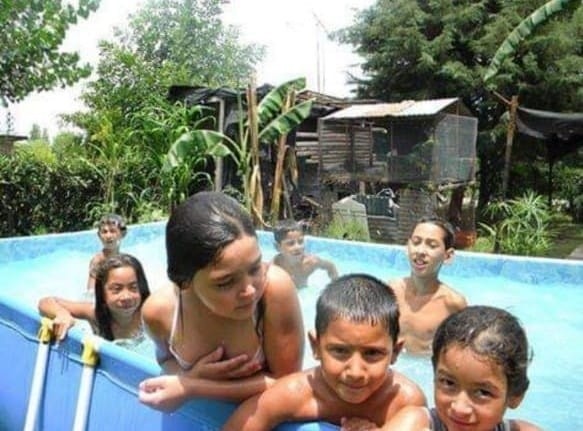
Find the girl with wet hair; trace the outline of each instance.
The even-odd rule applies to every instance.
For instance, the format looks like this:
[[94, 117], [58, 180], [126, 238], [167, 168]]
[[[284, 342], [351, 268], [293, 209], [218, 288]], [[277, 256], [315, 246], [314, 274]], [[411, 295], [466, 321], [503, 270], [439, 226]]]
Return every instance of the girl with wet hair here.
[[448, 317], [437, 329], [432, 346], [432, 361], [434, 372], [434, 397], [435, 407], [431, 409], [408, 407], [400, 412], [390, 423], [387, 429], [400, 431], [415, 430], [451, 431], [456, 430], [477, 431], [542, 431], [535, 425], [519, 419], [503, 420], [507, 408], [516, 409], [522, 401], [529, 386], [527, 368], [530, 361], [528, 344], [526, 333], [515, 316], [505, 310], [488, 306], [471, 306]]
[[87, 320], [96, 334], [108, 340], [131, 339], [138, 338], [143, 334], [140, 311], [143, 303], [150, 294], [148, 283], [141, 263], [133, 256], [126, 254], [119, 254], [107, 258], [99, 264], [96, 270], [95, 289], [95, 301], [72, 301], [56, 297], [46, 297], [41, 299], [38, 306], [40, 313], [45, 316], [53, 318], [53, 330], [58, 340], [63, 340], [66, 336], [67, 332], [75, 323], [75, 319], [82, 319]]
[[171, 284], [154, 292], [144, 306], [142, 314], [148, 332], [156, 344], [157, 360], [167, 374], [141, 382], [139, 397], [143, 403], [162, 410], [173, 410], [192, 397], [206, 397], [240, 401], [265, 390], [276, 378], [300, 369], [303, 355], [304, 333], [299, 301], [292, 280], [286, 272], [276, 266], [263, 263], [256, 233], [250, 216], [236, 200], [222, 193], [214, 192], [202, 192], [194, 195], [177, 207], [170, 216], [166, 228], [167, 273]]

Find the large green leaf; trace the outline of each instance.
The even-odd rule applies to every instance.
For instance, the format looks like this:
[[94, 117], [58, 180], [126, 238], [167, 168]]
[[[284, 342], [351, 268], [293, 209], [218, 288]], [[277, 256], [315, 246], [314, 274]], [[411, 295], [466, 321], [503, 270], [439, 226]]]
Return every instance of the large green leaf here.
[[551, 0], [536, 10], [519, 24], [502, 43], [496, 52], [484, 76], [484, 82], [486, 82], [496, 75], [499, 69], [506, 58], [512, 56], [517, 50], [521, 42], [533, 32], [537, 26], [547, 21], [552, 15], [565, 9], [570, 2], [575, 1], [582, 1], [580, 0]]
[[284, 83], [274, 88], [263, 97], [257, 108], [258, 118], [258, 125], [260, 130], [263, 128], [277, 116], [281, 113], [286, 98], [289, 92], [294, 91], [300, 91], [304, 89], [306, 85], [306, 78], [298, 78]]
[[259, 136], [259, 141], [271, 143], [280, 137], [286, 135], [297, 126], [303, 122], [310, 115], [313, 100], [308, 100], [290, 108], [290, 110], [281, 114], [275, 118], [260, 131]]
[[230, 149], [221, 142], [226, 138], [222, 133], [212, 130], [197, 130], [182, 134], [172, 145], [165, 158], [162, 170], [167, 171], [189, 161], [196, 159], [201, 160], [211, 156], [218, 157], [224, 157], [231, 154]]

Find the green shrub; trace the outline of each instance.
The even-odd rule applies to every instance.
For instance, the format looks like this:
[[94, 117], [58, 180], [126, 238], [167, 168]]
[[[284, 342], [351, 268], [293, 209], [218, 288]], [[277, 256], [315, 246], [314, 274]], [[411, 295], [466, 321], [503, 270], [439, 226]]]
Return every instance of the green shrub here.
[[14, 156], [0, 158], [0, 182], [2, 189], [0, 196], [0, 236], [16, 236], [40, 233], [72, 231], [86, 229], [91, 223], [86, 208], [88, 203], [99, 200], [102, 196], [101, 181], [96, 172], [82, 165], [77, 165], [53, 161], [47, 164], [46, 160], [33, 157], [27, 152], [21, 153], [17, 152]]
[[368, 242], [370, 239], [367, 231], [362, 223], [354, 219], [343, 220], [335, 216], [332, 221], [324, 229], [321, 233], [322, 236], [330, 238], [351, 240]]
[[493, 225], [480, 223], [481, 228], [486, 231], [495, 245], [495, 251], [503, 254], [526, 255], [544, 255], [549, 249], [551, 245], [551, 234], [549, 226], [551, 217], [543, 196], [535, 195], [532, 191], [519, 198], [492, 204], [486, 208], [486, 212], [493, 218]]
[[473, 246], [468, 250], [471, 251], [478, 252], [489, 253], [493, 252], [494, 248], [494, 241], [492, 237], [488, 236], [479, 236]]

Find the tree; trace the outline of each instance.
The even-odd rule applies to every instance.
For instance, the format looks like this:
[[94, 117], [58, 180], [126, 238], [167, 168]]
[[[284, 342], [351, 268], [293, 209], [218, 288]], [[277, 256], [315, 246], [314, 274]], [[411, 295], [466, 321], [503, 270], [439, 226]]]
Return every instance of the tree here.
[[[365, 75], [363, 79], [356, 79], [358, 96], [393, 101], [459, 96], [479, 119], [478, 153], [480, 160], [480, 206], [484, 204], [499, 191], [503, 161], [505, 128], [500, 119], [505, 109], [488, 92], [483, 83], [484, 73], [496, 51], [507, 35], [527, 16], [543, 4], [546, 0], [525, 0], [503, 1], [479, 0], [470, 1], [378, 0], [374, 5], [358, 14], [353, 25], [336, 34], [341, 41], [351, 44], [364, 59], [362, 67]], [[583, 46], [580, 42], [583, 25], [583, 7], [572, 1], [564, 13], [556, 14], [530, 36], [511, 59], [507, 58], [501, 71], [489, 81], [504, 95], [519, 95], [521, 104], [538, 109], [568, 112], [581, 110], [583, 105]], [[529, 148], [529, 157], [541, 157], [541, 154]]]
[[[166, 184], [172, 184], [172, 190], [165, 189], [162, 196], [149, 196], [171, 206], [176, 197], [193, 189], [196, 176], [190, 174], [191, 184], [184, 182], [185, 171], [178, 170], [162, 171], [163, 160], [173, 142], [183, 133], [192, 129], [198, 120], [191, 121], [183, 104], [170, 104], [167, 99], [169, 86], [177, 84], [212, 86], [235, 86], [247, 80], [262, 51], [256, 46], [239, 43], [237, 30], [220, 22], [221, 0], [148, 0], [130, 19], [127, 29], [117, 31], [114, 40], [100, 42], [100, 61], [97, 67], [97, 79], [89, 83], [81, 98], [89, 110], [64, 117], [68, 121], [85, 131], [87, 139], [84, 143], [88, 156], [111, 159], [110, 166], [123, 170], [123, 160], [117, 161], [118, 156], [133, 160], [137, 154], [141, 160], [139, 171], [134, 171], [141, 179], [133, 178], [134, 193], [139, 194], [148, 188], [159, 190]], [[202, 155], [194, 160], [204, 160], [206, 156]], [[173, 179], [167, 175], [177, 175]]]
[[[489, 65], [483, 79], [485, 83], [497, 74], [505, 59], [515, 54], [519, 48], [520, 43], [534, 31], [536, 27], [548, 21], [552, 15], [565, 10], [572, 0], [550, 0], [527, 17], [511, 32], [497, 50]], [[505, 154], [504, 169], [502, 179], [502, 199], [506, 196], [510, 166], [511, 153], [513, 137], [516, 126], [516, 111], [518, 107], [518, 96], [513, 96], [510, 102], [498, 94], [497, 97], [503, 99], [503, 103], [508, 107], [509, 113], [506, 148]]]
[[63, 5], [61, 0], [34, 0], [28, 1], [2, 0], [0, 11], [0, 102], [16, 102], [22, 100], [29, 94], [36, 91], [48, 90], [58, 85], [63, 87], [71, 85], [90, 74], [89, 64], [79, 65], [79, 53], [63, 52], [60, 49], [70, 26], [76, 23], [79, 18], [86, 18], [98, 8], [99, 0], [79, 0], [76, 8], [69, 4]]
[[41, 138], [41, 130], [40, 126], [36, 123], [33, 123], [31, 130], [29, 133], [29, 139], [32, 140], [40, 140]]
[[158, 69], [164, 67], [172, 71], [172, 84], [183, 83], [192, 85], [221, 86], [237, 87], [246, 85], [253, 72], [253, 67], [263, 55], [263, 49], [254, 45], [243, 44], [239, 40], [239, 32], [235, 27], [223, 24], [221, 20], [221, 11], [222, 0], [150, 0], [130, 19], [129, 30], [124, 37], [134, 49], [136, 54]]
[[166, 97], [169, 86], [178, 84], [210, 86], [228, 86], [235, 87], [246, 84], [263, 52], [260, 47], [239, 42], [239, 32], [234, 28], [220, 22], [221, 0], [148, 0], [130, 19], [126, 30], [117, 29], [115, 40], [100, 42], [100, 58], [97, 70], [98, 79], [92, 82], [82, 96], [82, 100], [92, 113], [105, 110], [117, 110], [121, 122], [126, 122], [129, 114], [137, 112], [150, 103], [150, 97]]
[[527, 17], [512, 31], [500, 46], [492, 59], [484, 77], [484, 82], [490, 80], [498, 71], [504, 60], [508, 57], [512, 56], [519, 48], [520, 43], [534, 31], [538, 25], [542, 24], [549, 20], [552, 15], [565, 10], [570, 3], [577, 0], [550, 0]]

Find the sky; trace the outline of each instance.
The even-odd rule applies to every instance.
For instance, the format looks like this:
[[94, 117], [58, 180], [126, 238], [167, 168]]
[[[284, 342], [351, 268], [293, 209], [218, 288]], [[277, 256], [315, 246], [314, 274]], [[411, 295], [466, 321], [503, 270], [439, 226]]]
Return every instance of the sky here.
[[[290, 1], [268, 0], [230, 0], [224, 7], [223, 21], [239, 27], [242, 42], [264, 45], [266, 49], [264, 60], [257, 68], [257, 84], [269, 83], [275, 85], [300, 76], [307, 77], [307, 89], [345, 98], [350, 95], [351, 87], [346, 84], [348, 71], [359, 76], [360, 58], [352, 52], [352, 47], [338, 44], [327, 38], [327, 34], [352, 23], [355, 11], [363, 9], [373, 4], [375, 0], [298, 0]], [[30, 95], [21, 103], [10, 105], [8, 109], [12, 115], [14, 133], [27, 136], [34, 123], [47, 130], [51, 138], [68, 127], [60, 123], [59, 114], [75, 112], [84, 108], [79, 98], [86, 81], [82, 81], [74, 86]], [[96, 65], [98, 60], [98, 41], [104, 39], [112, 39], [114, 28], [126, 26], [128, 15], [137, 9], [144, 0], [101, 0], [100, 8], [88, 18], [70, 29], [62, 49], [80, 52], [81, 60]], [[0, 107], [0, 134], [5, 132], [5, 110]]]

